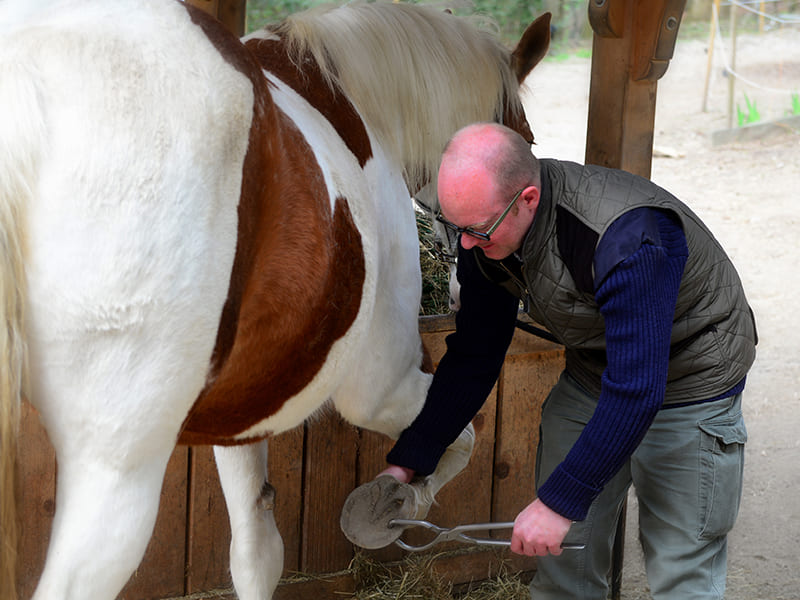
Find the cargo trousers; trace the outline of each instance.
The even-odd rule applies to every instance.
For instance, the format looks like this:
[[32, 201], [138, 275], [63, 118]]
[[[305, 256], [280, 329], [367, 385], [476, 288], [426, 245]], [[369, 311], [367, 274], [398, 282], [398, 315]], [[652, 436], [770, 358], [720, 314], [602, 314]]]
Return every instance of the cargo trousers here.
[[[672, 408], [662, 408], [631, 458], [607, 485], [591, 505], [587, 518], [572, 525], [565, 542], [585, 543], [585, 550], [568, 550], [557, 556], [548, 555], [538, 560], [536, 574], [530, 586], [532, 600], [606, 600], [616, 524], [629, 488], [633, 484], [639, 505], [639, 532], [651, 594], [655, 600], [680, 600], [723, 599], [725, 591], [727, 568], [727, 536], [737, 517], [742, 492], [744, 449], [747, 435], [741, 410], [740, 394], [719, 400]], [[536, 469], [537, 485], [545, 480], [563, 459], [594, 412], [598, 401], [567, 373], [563, 373], [543, 406]]]

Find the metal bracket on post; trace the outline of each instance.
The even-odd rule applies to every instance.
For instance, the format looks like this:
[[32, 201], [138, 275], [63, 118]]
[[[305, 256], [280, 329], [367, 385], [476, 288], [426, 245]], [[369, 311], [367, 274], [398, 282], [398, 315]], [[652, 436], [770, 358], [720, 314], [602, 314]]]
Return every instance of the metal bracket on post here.
[[595, 33], [593, 47], [592, 72], [585, 162], [629, 171], [644, 177], [650, 176], [657, 81], [666, 71], [673, 53], [685, 0], [589, 0], [588, 16]]
[[658, 0], [648, 2], [648, 10], [636, 10], [634, 26], [634, 55], [631, 76], [638, 81], [658, 81], [666, 72], [673, 55], [681, 18], [687, 0]]
[[589, 22], [595, 34], [602, 37], [611, 38], [617, 38], [622, 37], [624, 33], [625, 17], [625, 3], [614, 0], [590, 0], [588, 11]]
[[687, 0], [651, 0], [646, 3], [632, 2], [628, 0], [590, 0], [588, 11], [589, 22], [596, 35], [605, 38], [623, 38], [626, 34], [627, 11], [634, 11], [632, 21], [631, 66], [631, 76], [634, 81], [655, 81], [664, 75], [673, 55], [681, 18]]

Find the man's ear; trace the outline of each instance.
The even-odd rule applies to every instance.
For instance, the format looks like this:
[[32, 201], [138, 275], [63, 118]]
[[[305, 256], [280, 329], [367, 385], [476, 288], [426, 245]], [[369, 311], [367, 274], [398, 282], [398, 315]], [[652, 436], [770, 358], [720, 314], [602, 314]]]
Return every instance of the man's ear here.
[[535, 212], [538, 207], [540, 196], [540, 188], [535, 185], [531, 185], [526, 188], [523, 191], [520, 199]]

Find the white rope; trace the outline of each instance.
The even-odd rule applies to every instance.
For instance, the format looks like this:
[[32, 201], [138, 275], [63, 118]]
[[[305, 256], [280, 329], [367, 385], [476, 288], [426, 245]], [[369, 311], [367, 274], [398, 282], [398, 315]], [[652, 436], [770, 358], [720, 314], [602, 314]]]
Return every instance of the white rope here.
[[747, 1], [737, 0], [730, 0], [720, 5], [722, 6], [737, 6], [757, 15], [762, 16], [778, 23], [791, 25], [794, 24], [800, 24], [800, 16], [796, 15], [786, 14], [782, 16], [774, 16], [751, 7], [748, 5], [763, 2], [776, 2], [780, 0], [751, 0]]
[[[745, 77], [732, 69], [728, 61], [727, 54], [725, 50], [720, 24], [719, 15], [717, 11], [716, 5], [712, 5], [714, 12], [714, 19], [716, 23], [716, 29], [720, 47], [724, 67], [729, 76], [735, 77], [739, 80], [752, 87], [768, 93], [774, 93], [789, 94], [796, 93], [797, 89], [774, 88], [761, 85]], [[732, 0], [729, 2], [733, 5], [742, 6], [737, 0]]]

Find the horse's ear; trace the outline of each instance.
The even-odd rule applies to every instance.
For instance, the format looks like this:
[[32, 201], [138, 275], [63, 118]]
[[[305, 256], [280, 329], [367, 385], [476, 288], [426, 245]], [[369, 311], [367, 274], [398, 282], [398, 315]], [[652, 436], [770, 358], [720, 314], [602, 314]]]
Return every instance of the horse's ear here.
[[551, 13], [547, 12], [540, 16], [527, 27], [516, 47], [511, 54], [511, 67], [514, 71], [520, 84], [540, 61], [546, 56], [550, 42], [550, 31]]

